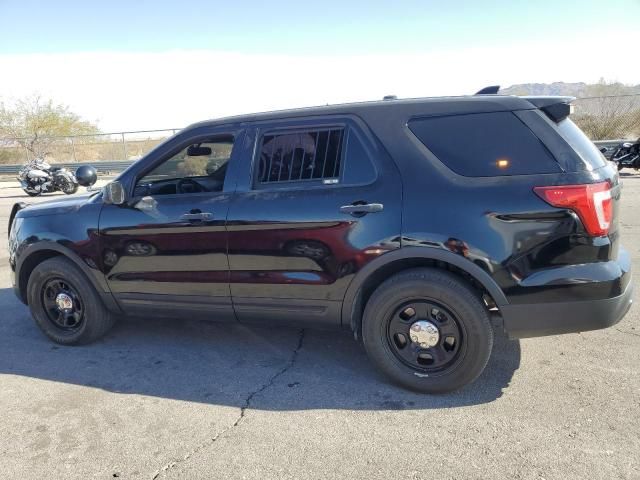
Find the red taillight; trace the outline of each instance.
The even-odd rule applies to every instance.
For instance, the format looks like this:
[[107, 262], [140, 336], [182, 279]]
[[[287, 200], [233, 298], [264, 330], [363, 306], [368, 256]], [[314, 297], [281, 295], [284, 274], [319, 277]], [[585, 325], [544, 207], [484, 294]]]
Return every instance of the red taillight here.
[[604, 236], [608, 234], [612, 218], [613, 208], [610, 186], [608, 182], [602, 182], [593, 184], [535, 187], [534, 190], [536, 194], [552, 206], [571, 209], [578, 215], [588, 233], [593, 236]]

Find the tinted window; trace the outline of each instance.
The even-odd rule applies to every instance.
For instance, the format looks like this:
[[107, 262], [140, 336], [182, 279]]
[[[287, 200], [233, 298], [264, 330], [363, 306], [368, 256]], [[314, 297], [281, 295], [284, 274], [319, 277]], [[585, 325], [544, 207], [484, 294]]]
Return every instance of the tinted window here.
[[376, 170], [369, 153], [354, 130], [350, 130], [345, 141], [345, 157], [343, 171], [343, 175], [341, 181], [342, 184], [350, 185], [369, 184], [376, 180]]
[[477, 177], [553, 173], [561, 171], [559, 165], [548, 150], [529, 128], [510, 112], [497, 112], [416, 119], [409, 122], [409, 128], [426, 147], [454, 172], [466, 176]]
[[344, 128], [299, 131], [294, 133], [278, 134], [268, 134], [263, 136], [260, 147], [258, 178], [259, 183], [267, 183], [335, 179], [340, 178], [344, 137]]
[[606, 164], [604, 156], [598, 149], [578, 127], [568, 118], [566, 118], [557, 124], [558, 130], [560, 134], [569, 144], [592, 169], [597, 169], [602, 167]]

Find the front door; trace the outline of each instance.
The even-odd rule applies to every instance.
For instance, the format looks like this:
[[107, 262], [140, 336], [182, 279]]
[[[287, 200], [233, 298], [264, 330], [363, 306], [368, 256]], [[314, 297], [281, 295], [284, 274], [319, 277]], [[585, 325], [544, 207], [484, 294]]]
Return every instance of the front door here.
[[153, 161], [153, 168], [140, 174], [136, 181], [132, 201], [129, 206], [105, 205], [100, 216], [101, 258], [107, 281], [114, 296], [126, 313], [132, 314], [190, 318], [196, 317], [217, 320], [235, 320], [229, 292], [226, 222], [233, 186], [226, 173], [229, 166], [237, 154], [238, 134], [213, 133], [209, 136], [178, 140], [175, 149], [157, 161]]
[[299, 324], [308, 323], [334, 325], [340, 323], [340, 311], [347, 287], [359, 270], [371, 260], [400, 246], [401, 218], [401, 181], [396, 166], [362, 123], [351, 117], [319, 121], [312, 119], [264, 124], [251, 132], [254, 144], [254, 159], [247, 158], [247, 183], [239, 182], [228, 216], [230, 285], [238, 321]]

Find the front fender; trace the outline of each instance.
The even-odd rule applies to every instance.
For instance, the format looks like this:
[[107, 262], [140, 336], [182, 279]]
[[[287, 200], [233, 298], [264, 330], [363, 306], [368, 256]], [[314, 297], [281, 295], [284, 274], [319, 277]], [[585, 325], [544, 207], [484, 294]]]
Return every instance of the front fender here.
[[[101, 204], [89, 203], [76, 207], [72, 219], [69, 214], [53, 213], [47, 214], [44, 203], [37, 206], [39, 215], [26, 214], [31, 208], [20, 209], [15, 215], [10, 234], [9, 244], [10, 264], [14, 271], [14, 285], [20, 298], [24, 301], [26, 294], [26, 287], [30, 273], [37, 264], [46, 259], [56, 255], [61, 255], [73, 262], [85, 275], [90, 283], [101, 296], [108, 309], [118, 311], [101, 268], [101, 261], [99, 257], [99, 242], [97, 225]], [[55, 212], [52, 201], [49, 208]]]
[[92, 260], [88, 257], [83, 258], [77, 253], [58, 242], [45, 240], [41, 240], [23, 247], [18, 246], [19, 253], [16, 257], [15, 267], [16, 273], [18, 279], [24, 265], [29, 264], [29, 259], [43, 252], [50, 252], [61, 255], [70, 260], [83, 271], [96, 290], [99, 292], [108, 292], [108, 287], [102, 273], [91, 266]]
[[25, 246], [18, 246], [18, 253], [15, 259], [15, 286], [16, 292], [21, 300], [26, 304], [26, 288], [29, 274], [38, 263], [53, 256], [61, 256], [73, 262], [85, 275], [87, 279], [101, 297], [106, 307], [111, 311], [120, 312], [118, 305], [113, 298], [103, 275], [94, 265], [90, 257], [81, 255], [67, 247], [62, 243], [46, 240], [40, 240]]

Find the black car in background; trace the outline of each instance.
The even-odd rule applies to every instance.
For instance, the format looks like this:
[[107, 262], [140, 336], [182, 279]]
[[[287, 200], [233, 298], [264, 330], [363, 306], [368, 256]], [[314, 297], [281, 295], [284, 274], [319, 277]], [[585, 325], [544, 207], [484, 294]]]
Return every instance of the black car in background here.
[[605, 328], [619, 321], [630, 307], [632, 289], [629, 254], [620, 246], [619, 217], [620, 184], [617, 172], [569, 118], [571, 97], [517, 97], [486, 94], [462, 97], [380, 101], [248, 115], [203, 122], [186, 128], [135, 163], [100, 192], [27, 206], [15, 205], [10, 218], [10, 260], [17, 296], [28, 305], [37, 324], [51, 340], [68, 346], [90, 342], [104, 335], [117, 317], [127, 315], [206, 319], [232, 322], [345, 328], [353, 331], [377, 367], [398, 384], [427, 393], [454, 390], [478, 378], [491, 354], [494, 325], [502, 326], [511, 337], [538, 336]]

